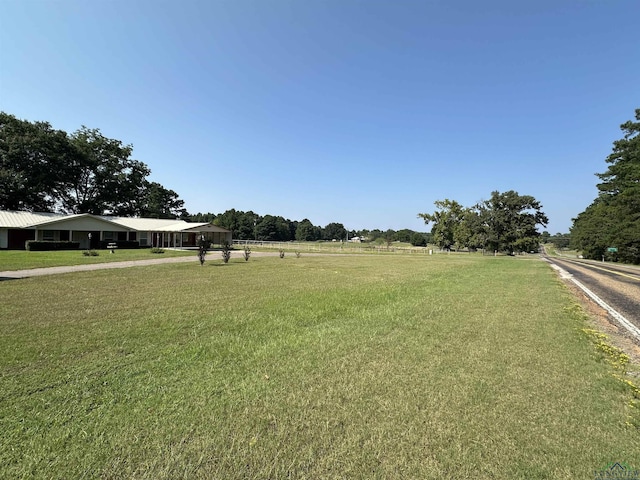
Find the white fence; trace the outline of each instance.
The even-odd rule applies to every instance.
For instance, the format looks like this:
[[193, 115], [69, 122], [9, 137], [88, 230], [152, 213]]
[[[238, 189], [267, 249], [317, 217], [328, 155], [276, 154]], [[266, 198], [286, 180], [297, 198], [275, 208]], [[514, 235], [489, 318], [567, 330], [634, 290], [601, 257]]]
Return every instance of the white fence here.
[[429, 254], [430, 249], [434, 253], [433, 247], [412, 247], [379, 245], [366, 243], [346, 242], [282, 242], [251, 240], [233, 240], [234, 247], [242, 247], [247, 246], [278, 250], [283, 250], [304, 252], [333, 253], [396, 253]]

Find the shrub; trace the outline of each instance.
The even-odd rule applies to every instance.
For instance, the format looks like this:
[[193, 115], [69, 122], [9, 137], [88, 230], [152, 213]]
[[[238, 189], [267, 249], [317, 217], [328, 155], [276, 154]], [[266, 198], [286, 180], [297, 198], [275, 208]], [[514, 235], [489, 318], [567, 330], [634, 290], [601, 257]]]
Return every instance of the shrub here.
[[164, 249], [158, 247], [154, 247], [150, 249], [150, 252], [154, 254], [160, 254], [164, 253]]
[[199, 248], [198, 252], [198, 256], [200, 264], [202, 267], [204, 264], [206, 255], [208, 250], [211, 246], [211, 242], [202, 235], [199, 237], [197, 244]]
[[223, 262], [226, 264], [229, 260], [231, 256], [231, 248], [228, 242], [225, 241], [222, 246], [222, 253], [221, 251]]
[[85, 250], [81, 253], [85, 256], [99, 256], [99, 252], [95, 250]]
[[80, 248], [80, 242], [76, 241], [47, 241], [27, 240], [25, 243], [25, 249], [29, 251], [40, 251], [63, 250], [76, 250]]

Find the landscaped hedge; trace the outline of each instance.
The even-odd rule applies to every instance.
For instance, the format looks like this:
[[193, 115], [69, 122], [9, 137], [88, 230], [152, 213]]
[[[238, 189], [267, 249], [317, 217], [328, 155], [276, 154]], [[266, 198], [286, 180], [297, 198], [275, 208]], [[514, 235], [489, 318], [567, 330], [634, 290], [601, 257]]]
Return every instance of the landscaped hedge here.
[[118, 249], [135, 249], [140, 248], [139, 241], [100, 241], [100, 249], [107, 249], [109, 244], [116, 244]]
[[25, 243], [25, 249], [29, 251], [40, 251], [63, 250], [75, 250], [80, 248], [80, 242], [76, 241], [47, 241], [27, 240]]

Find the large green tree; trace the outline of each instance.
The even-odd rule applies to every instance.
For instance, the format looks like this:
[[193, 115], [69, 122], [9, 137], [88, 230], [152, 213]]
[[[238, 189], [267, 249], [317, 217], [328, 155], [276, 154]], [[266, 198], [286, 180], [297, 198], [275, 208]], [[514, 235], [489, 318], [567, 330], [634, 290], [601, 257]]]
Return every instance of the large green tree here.
[[[150, 171], [144, 163], [131, 159], [133, 147], [129, 145], [123, 145], [121, 141], [107, 138], [97, 129], [89, 129], [83, 126], [71, 135], [71, 142], [81, 154], [78, 161], [70, 166], [65, 189], [60, 192], [63, 210], [70, 213], [81, 213], [126, 215], [135, 214], [141, 208], [136, 206], [149, 186], [145, 180]], [[156, 192], [147, 192], [151, 195]]]
[[486, 248], [507, 253], [537, 251], [540, 241], [540, 234], [537, 230], [537, 225], [546, 226], [549, 220], [542, 210], [542, 204], [530, 195], [521, 195], [512, 190], [502, 193], [496, 191], [492, 192], [491, 198], [484, 203], [481, 209], [482, 223], [485, 227], [486, 237]]
[[46, 122], [30, 122], [0, 111], [0, 209], [119, 215], [135, 215], [167, 218], [185, 215], [184, 202], [178, 198], [177, 193], [147, 179], [151, 171], [144, 163], [131, 158], [133, 147], [118, 140], [105, 137], [99, 130], [82, 127], [71, 135], [53, 128]]
[[452, 248], [455, 242], [455, 231], [460, 226], [464, 213], [464, 208], [461, 204], [454, 200], [444, 199], [446, 200], [439, 200], [434, 203], [438, 209], [433, 214], [425, 213], [421, 213], [417, 216], [423, 219], [426, 224], [432, 223], [433, 225], [431, 232], [432, 236], [432, 242], [442, 249], [448, 249]]
[[[640, 109], [635, 109], [635, 121], [628, 121], [619, 126], [623, 132], [623, 138], [614, 142], [612, 153], [605, 159], [609, 166], [605, 172], [597, 175], [601, 182], [597, 185], [600, 194], [589, 207], [575, 218], [571, 231], [571, 241], [574, 248], [581, 250], [585, 257], [598, 259], [607, 254], [610, 259], [640, 264]], [[614, 254], [607, 251], [612, 247], [618, 249]]]
[[80, 154], [71, 143], [66, 132], [53, 129], [48, 122], [30, 122], [18, 119], [14, 116], [0, 111], [0, 208], [8, 210], [47, 211], [55, 211], [60, 205], [60, 193], [64, 191], [66, 181], [71, 173], [70, 169], [72, 165], [81, 161]]
[[545, 226], [548, 221], [540, 203], [532, 196], [519, 194], [515, 191], [501, 192], [493, 191], [490, 199], [471, 208], [464, 208], [458, 201], [446, 199], [434, 203], [439, 209], [432, 214], [422, 213], [418, 215], [428, 224], [433, 222], [432, 241], [442, 249], [449, 249], [454, 246], [469, 249], [480, 248], [510, 253], [537, 250], [539, 242], [538, 225]]

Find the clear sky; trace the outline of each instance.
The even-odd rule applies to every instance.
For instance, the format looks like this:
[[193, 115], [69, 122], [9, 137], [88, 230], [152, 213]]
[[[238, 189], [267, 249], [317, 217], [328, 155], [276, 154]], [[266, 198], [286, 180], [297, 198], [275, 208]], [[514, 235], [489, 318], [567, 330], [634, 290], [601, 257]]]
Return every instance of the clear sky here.
[[548, 232], [568, 232], [572, 218], [585, 209], [597, 195], [595, 172], [604, 172], [613, 141], [622, 137], [619, 125], [632, 118], [640, 103], [640, 0], [207, 0], [0, 0], [0, 109], [21, 119], [46, 121], [69, 134], [84, 124], [134, 147], [134, 156], [152, 169], [150, 179], [178, 192], [189, 212], [222, 212], [231, 208], [299, 220], [307, 218], [320, 227], [336, 221], [351, 229], [403, 229], [431, 231], [416, 214], [433, 211], [435, 200], [449, 198], [467, 206], [489, 198], [493, 190], [512, 190], [538, 198], [550, 219]]

